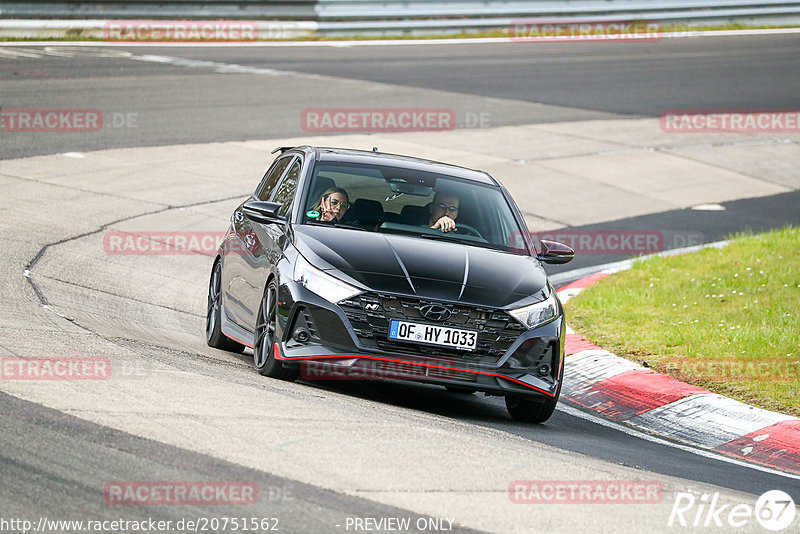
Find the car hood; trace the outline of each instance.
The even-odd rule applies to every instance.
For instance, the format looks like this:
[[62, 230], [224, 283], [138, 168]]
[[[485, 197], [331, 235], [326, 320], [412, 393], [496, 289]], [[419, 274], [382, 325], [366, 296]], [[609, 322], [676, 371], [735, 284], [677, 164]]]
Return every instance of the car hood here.
[[494, 307], [505, 307], [528, 297], [534, 297], [531, 302], [542, 300], [546, 297], [547, 276], [539, 262], [534, 258], [480, 247], [403, 235], [369, 232], [331, 227], [304, 225], [295, 228], [295, 243], [299, 252], [315, 266], [326, 271], [338, 271], [346, 275], [343, 279], [374, 291], [404, 294], [439, 300], [456, 301]]

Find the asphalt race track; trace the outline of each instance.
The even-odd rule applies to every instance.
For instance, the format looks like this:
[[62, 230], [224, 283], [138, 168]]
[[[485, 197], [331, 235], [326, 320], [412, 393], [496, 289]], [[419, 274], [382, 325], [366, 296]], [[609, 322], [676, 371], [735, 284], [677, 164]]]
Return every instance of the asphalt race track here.
[[[208, 531], [235, 532], [209, 520], [227, 517], [258, 521], [258, 531], [301, 532], [601, 532], [728, 531], [696, 505], [676, 524], [672, 505], [687, 494], [728, 507], [750, 506], [767, 490], [782, 490], [800, 504], [800, 477], [657, 440], [565, 403], [546, 424], [531, 426], [509, 420], [502, 399], [450, 393], [439, 387], [391, 382], [284, 383], [258, 376], [249, 352], [237, 356], [208, 348], [203, 338], [209, 255], [116, 254], [103, 239], [111, 232], [221, 232], [234, 206], [252, 191], [279, 144], [305, 142], [372, 146], [487, 168], [510, 188], [530, 224], [552, 232], [658, 231], [672, 240], [664, 245], [714, 242], [742, 229], [762, 230], [800, 224], [799, 132], [670, 137], [657, 129], [660, 113], [671, 109], [800, 110], [800, 36], [770, 35], [754, 37], [674, 38], [655, 43], [495, 43], [454, 45], [247, 47], [116, 47], [40, 44], [0, 47], [0, 109], [98, 109], [103, 123], [94, 131], [22, 132], [0, 131], [0, 168], [2, 228], [0, 357], [72, 357], [106, 361], [114, 371], [106, 381], [0, 381], [0, 520], [20, 519], [51, 532], [71, 531], [50, 520], [171, 520], [170, 532], [195, 531], [185, 521], [205, 522]], [[301, 113], [310, 108], [424, 108], [453, 110], [457, 123], [451, 132], [312, 132]], [[640, 503], [518, 504], [509, 492], [515, 481], [644, 481], [659, 488], [658, 500]], [[220, 481], [259, 489], [256, 502], [120, 505], [107, 489], [130, 481], [168, 483]], [[552, 273], [614, 261], [632, 254], [593, 250]], [[658, 180], [624, 170], [632, 159], [642, 157]], [[606, 162], [621, 174], [618, 182], [591, 174]], [[701, 187], [681, 181], [680, 170], [709, 179]], [[765, 532], [753, 517], [735, 532]], [[409, 529], [393, 528], [389, 518], [409, 518]], [[0, 532], [21, 531], [1, 523]], [[131, 531], [117, 526], [95, 531]], [[714, 209], [689, 209], [708, 202]]]
[[[657, 117], [666, 109], [792, 110], [798, 105], [796, 89], [800, 82], [796, 34], [752, 37], [675, 38], [653, 43], [511, 43], [452, 45], [337, 47], [220, 47], [216, 48], [144, 47], [0, 47], [0, 78], [3, 82], [3, 107], [69, 106], [102, 109], [107, 123], [102, 135], [34, 137], [18, 135], [3, 143], [2, 158], [71, 150], [288, 137], [304, 134], [299, 115], [304, 108], [393, 107], [443, 107], [455, 109], [460, 127], [498, 126], [623, 117]], [[123, 117], [135, 112], [137, 128], [129, 127]]]

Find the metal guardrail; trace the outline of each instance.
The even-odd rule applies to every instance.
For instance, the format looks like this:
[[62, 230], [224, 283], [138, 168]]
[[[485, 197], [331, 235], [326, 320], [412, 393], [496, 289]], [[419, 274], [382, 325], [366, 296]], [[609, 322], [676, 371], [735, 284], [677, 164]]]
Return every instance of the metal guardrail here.
[[474, 0], [458, 0], [451, 2], [439, 0], [390, 0], [379, 2], [365, 0], [318, 0], [317, 9], [320, 33], [328, 35], [371, 35], [453, 33], [487, 30], [495, 28], [509, 28], [515, 20], [531, 18], [539, 18], [577, 21], [582, 20], [603, 21], [638, 20], [691, 25], [739, 23], [746, 24], [800, 24], [800, 1], [768, 0], [760, 2], [749, 0]]
[[700, 16], [731, 9], [751, 13], [774, 11], [783, 12], [788, 9], [800, 7], [800, 1], [770, 0], [759, 2], [750, 0], [547, 0], [459, 0], [452, 2], [440, 0], [389, 0], [385, 1], [363, 0], [318, 0], [316, 8], [320, 21], [339, 19], [347, 20], [360, 19], [421, 18], [498, 17], [529, 17], [582, 16], [586, 17], [611, 16], [619, 20], [619, 15], [636, 15], [643, 20], [651, 14], [688, 16], [692, 14]]
[[59, 0], [36, 2], [29, 0], [1, 0], [0, 5], [0, 18], [71, 19], [193, 19], [197, 20], [230, 19], [316, 20], [318, 16], [316, 10], [317, 0], [170, 0], [161, 2], [150, 0], [143, 1], [139, 0], [128, 1], [116, 0], [88, 1], [82, 2]]
[[160, 2], [152, 0], [79, 2], [63, 0], [36, 2], [29, 0], [3, 0], [0, 4], [0, 36], [15, 32], [11, 19], [58, 19], [65, 22], [73, 19], [76, 29], [82, 26], [81, 35], [91, 35], [85, 19], [95, 19], [95, 23], [111, 19], [192, 19], [196, 20], [229, 19], [268, 21], [305, 21], [304, 32], [335, 36], [348, 35], [451, 34], [509, 27], [515, 20], [530, 18], [556, 18], [560, 20], [627, 21], [637, 20], [691, 25], [736, 23], [749, 24], [800, 24], [800, 1], [768, 0], [757, 2], [749, 0], [422, 0], [171, 0]]

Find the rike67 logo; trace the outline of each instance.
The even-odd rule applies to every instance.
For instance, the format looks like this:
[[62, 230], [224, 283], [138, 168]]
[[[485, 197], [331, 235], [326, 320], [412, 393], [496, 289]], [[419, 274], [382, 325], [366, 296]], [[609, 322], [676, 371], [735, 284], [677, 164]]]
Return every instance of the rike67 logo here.
[[743, 503], [733, 504], [720, 502], [719, 493], [711, 495], [704, 493], [699, 495], [688, 492], [677, 493], [668, 521], [668, 527], [725, 527], [728, 531], [750, 525], [754, 520], [762, 527], [770, 531], [781, 531], [793, 525], [796, 514], [795, 504], [791, 496], [780, 490], [770, 490], [760, 496], [753, 506]]

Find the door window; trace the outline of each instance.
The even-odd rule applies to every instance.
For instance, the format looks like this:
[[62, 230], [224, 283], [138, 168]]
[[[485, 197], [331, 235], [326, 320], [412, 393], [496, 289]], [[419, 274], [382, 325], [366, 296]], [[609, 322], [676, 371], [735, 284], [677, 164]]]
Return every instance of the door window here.
[[263, 178], [261, 183], [256, 191], [255, 195], [258, 200], [267, 201], [272, 195], [279, 181], [285, 170], [294, 157], [292, 154], [278, 159], [267, 172]]
[[285, 216], [289, 213], [295, 194], [302, 164], [301, 158], [296, 158], [278, 187], [272, 200], [273, 202], [282, 204], [276, 213], [281, 216]]

